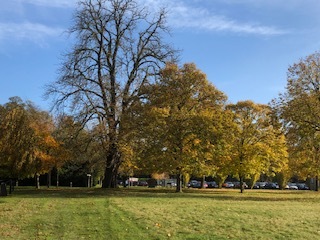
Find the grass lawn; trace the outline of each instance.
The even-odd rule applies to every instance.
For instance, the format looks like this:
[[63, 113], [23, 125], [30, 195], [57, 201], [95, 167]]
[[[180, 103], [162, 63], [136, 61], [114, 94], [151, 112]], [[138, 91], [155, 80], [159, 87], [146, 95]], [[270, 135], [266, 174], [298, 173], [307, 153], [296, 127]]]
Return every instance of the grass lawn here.
[[186, 190], [185, 193], [179, 194], [170, 189], [152, 189], [136, 187], [137, 188], [110, 190], [99, 189], [55, 188], [37, 190], [30, 188], [17, 188], [13, 194], [7, 197], [0, 197], [0, 239], [94, 239], [119, 240], [190, 239], [320, 239], [320, 193], [308, 191], [275, 191], [247, 190], [243, 195], [236, 190]]

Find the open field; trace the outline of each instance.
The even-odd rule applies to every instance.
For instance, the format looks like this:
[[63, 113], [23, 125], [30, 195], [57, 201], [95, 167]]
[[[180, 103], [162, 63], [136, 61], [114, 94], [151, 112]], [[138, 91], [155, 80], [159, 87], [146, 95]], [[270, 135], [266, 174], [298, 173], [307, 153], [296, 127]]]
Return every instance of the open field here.
[[249, 190], [242, 194], [235, 190], [189, 190], [181, 194], [175, 193], [170, 189], [152, 189], [135, 187], [130, 189], [107, 190], [99, 189], [67, 189], [52, 189], [37, 190], [29, 188], [19, 188], [10, 196], [0, 198], [0, 239], [90, 239], [131, 240], [178, 239], [305, 239], [320, 239], [320, 193], [305, 191], [277, 191]]

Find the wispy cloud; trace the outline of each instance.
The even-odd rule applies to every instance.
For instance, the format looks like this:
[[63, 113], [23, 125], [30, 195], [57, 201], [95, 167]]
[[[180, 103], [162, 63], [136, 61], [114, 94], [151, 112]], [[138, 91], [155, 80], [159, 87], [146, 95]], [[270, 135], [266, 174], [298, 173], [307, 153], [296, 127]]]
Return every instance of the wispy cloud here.
[[64, 30], [65, 29], [51, 27], [44, 25], [36, 23], [25, 22], [20, 24], [18, 23], [0, 23], [0, 40], [28, 40], [36, 43], [42, 45], [45, 43], [45, 39], [49, 37], [56, 37], [61, 35]]
[[[171, 27], [176, 28], [200, 30], [216, 32], [226, 32], [248, 34], [270, 36], [275, 35], [279, 35], [287, 33], [286, 31], [273, 26], [269, 26], [259, 23], [245, 22], [241, 22], [236, 19], [215, 14], [202, 7], [195, 7], [192, 4], [193, 0], [188, 2], [179, 0], [171, 1], [173, 0], [137, 0], [142, 4], [144, 4], [153, 10], [161, 7], [165, 7], [169, 10], [168, 23]], [[48, 36], [57, 34], [62, 29], [52, 28], [39, 24], [26, 23], [21, 25], [15, 24], [11, 24], [7, 30], [7, 27], [0, 23], [0, 39], [5, 35], [17, 33], [18, 38], [27, 38], [30, 40], [37, 40], [41, 39], [41, 36]], [[79, 0], [13, 0], [24, 4], [27, 3], [40, 6], [51, 7], [74, 8]], [[19, 32], [18, 33], [13, 30], [19, 28]], [[197, 5], [200, 5], [200, 0]], [[31, 32], [34, 34], [29, 34]]]
[[271, 35], [276, 35], [285, 34], [287, 31], [271, 26], [266, 26], [262, 24], [253, 23], [247, 22], [240, 22], [235, 19], [231, 19], [221, 15], [217, 15], [211, 12], [204, 8], [186, 4], [186, 2], [177, 0], [176, 1], [162, 0], [145, 0], [148, 6], [154, 8], [158, 8], [164, 6], [168, 8], [170, 13], [168, 21], [171, 26], [175, 28], [187, 28], [194, 29], [217, 32], [228, 32], [249, 34], [264, 35], [270, 36]]
[[275, 35], [284, 34], [285, 31], [274, 27], [257, 24], [247, 23], [242, 23], [235, 20], [224, 17], [224, 16], [209, 14], [207, 10], [198, 8], [199, 9], [191, 9], [187, 7], [180, 7], [176, 8], [171, 19], [171, 23], [174, 27], [183, 28], [191, 28], [210, 31], [222, 31], [229, 32], [250, 34], [267, 35]]
[[40, 6], [49, 7], [54, 7], [67, 8], [71, 8], [75, 7], [78, 0], [13, 0], [21, 3], [26, 3]]

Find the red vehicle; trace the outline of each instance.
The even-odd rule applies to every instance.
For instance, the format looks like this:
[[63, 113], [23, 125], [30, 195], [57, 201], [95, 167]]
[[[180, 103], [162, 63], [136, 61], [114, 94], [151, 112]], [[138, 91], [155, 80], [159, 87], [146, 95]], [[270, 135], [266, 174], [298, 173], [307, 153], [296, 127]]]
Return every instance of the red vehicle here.
[[222, 187], [227, 188], [234, 188], [234, 184], [231, 182], [226, 182], [224, 183], [223, 183]]

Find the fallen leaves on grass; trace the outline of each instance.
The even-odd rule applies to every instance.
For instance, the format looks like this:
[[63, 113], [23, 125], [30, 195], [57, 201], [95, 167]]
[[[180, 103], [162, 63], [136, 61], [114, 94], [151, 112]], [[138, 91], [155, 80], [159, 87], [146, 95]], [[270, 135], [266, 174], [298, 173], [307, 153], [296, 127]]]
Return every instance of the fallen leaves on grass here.
[[155, 226], [159, 228], [161, 227], [161, 224], [159, 223], [155, 223]]

